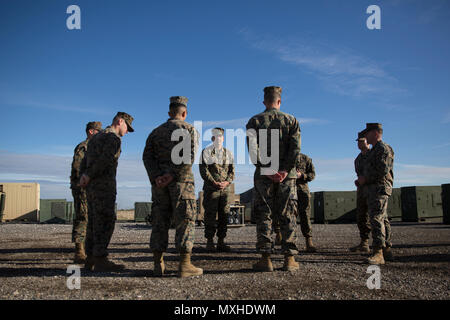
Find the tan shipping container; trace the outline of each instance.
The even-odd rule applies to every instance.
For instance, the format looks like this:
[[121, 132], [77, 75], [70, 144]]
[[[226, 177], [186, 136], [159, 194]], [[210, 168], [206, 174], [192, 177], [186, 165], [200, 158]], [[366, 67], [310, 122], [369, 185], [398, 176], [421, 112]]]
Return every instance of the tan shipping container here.
[[19, 220], [34, 221], [38, 222], [38, 216], [40, 201], [40, 185], [37, 183], [6, 183], [0, 182], [0, 190], [6, 194], [3, 221]]

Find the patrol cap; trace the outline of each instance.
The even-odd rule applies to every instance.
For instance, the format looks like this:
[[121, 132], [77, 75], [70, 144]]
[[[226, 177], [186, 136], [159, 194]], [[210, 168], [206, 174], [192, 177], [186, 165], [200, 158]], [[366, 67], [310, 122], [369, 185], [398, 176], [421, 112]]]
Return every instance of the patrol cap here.
[[98, 130], [98, 131], [102, 130], [102, 123], [100, 122], [88, 122], [86, 126], [86, 131], [90, 130], [91, 129]]
[[183, 96], [174, 96], [170, 97], [170, 106], [175, 107], [181, 105], [187, 107], [188, 98]]
[[358, 139], [357, 137], [356, 141], [363, 140], [365, 139], [365, 132], [366, 134], [365, 130], [358, 132]]
[[119, 117], [123, 119], [126, 122], [128, 129], [129, 132], [134, 132], [134, 129], [132, 127], [132, 121], [135, 119], [132, 116], [124, 112], [118, 112], [115, 117]]
[[264, 95], [270, 95], [277, 94], [281, 96], [282, 90], [282, 88], [277, 86], [269, 86], [264, 88]]
[[366, 134], [370, 131], [377, 129], [382, 129], [382, 124], [380, 123], [366, 123], [366, 128], [362, 131], [365, 135]]

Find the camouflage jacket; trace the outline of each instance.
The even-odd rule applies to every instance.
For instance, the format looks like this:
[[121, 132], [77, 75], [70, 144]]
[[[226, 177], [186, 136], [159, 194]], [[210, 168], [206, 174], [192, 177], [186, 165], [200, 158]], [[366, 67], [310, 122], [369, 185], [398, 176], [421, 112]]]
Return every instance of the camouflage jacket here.
[[199, 167], [200, 174], [204, 181], [203, 190], [219, 190], [214, 184], [214, 182], [222, 182], [226, 181], [230, 183], [228, 187], [223, 190], [228, 191], [231, 185], [235, 175], [235, 170], [233, 160], [233, 156], [231, 152], [225, 148], [219, 151], [212, 145], [203, 150], [201, 156], [201, 161]]
[[80, 143], [75, 147], [73, 159], [71, 167], [71, 174], [70, 179], [71, 185], [71, 189], [79, 189], [79, 180], [82, 174], [81, 167], [82, 162], [85, 157], [89, 140], [87, 138], [86, 140]]
[[111, 182], [115, 186], [117, 168], [119, 159], [121, 152], [121, 137], [109, 126], [101, 131], [91, 138], [91, 139], [87, 153], [86, 162], [86, 168], [84, 172], [89, 176], [91, 180], [90, 184], [100, 181], [106, 181]]
[[[271, 130], [277, 130], [279, 134], [279, 139], [277, 142], [279, 145], [279, 167], [277, 171], [288, 171], [288, 178], [296, 178], [295, 162], [300, 152], [301, 144], [301, 137], [299, 123], [295, 117], [276, 109], [266, 109], [265, 111], [252, 117], [246, 125], [247, 133], [251, 136], [251, 129], [256, 130], [256, 146], [252, 146], [249, 142], [249, 138], [247, 138], [247, 142], [250, 154], [254, 156], [256, 163], [255, 177], [261, 176], [261, 168], [266, 167], [270, 168], [270, 163], [264, 165], [260, 156], [267, 156], [267, 154], [271, 155], [273, 153], [271, 149]], [[260, 129], [267, 129], [267, 144], [261, 144]], [[267, 145], [267, 152], [261, 152], [261, 147]]]
[[375, 185], [377, 188], [377, 193], [381, 194], [392, 195], [392, 189], [394, 176], [393, 172], [394, 156], [394, 152], [391, 146], [379, 140], [367, 154], [364, 170], [364, 176], [366, 180], [366, 186]]
[[367, 158], [369, 150], [368, 152], [364, 154], [361, 151], [358, 155], [354, 162], [355, 171], [357, 176], [363, 176], [364, 174], [364, 170], [365, 162]]
[[312, 181], [315, 177], [315, 169], [311, 158], [304, 154], [300, 153], [296, 161], [296, 168], [297, 172], [299, 171], [303, 173], [302, 177], [297, 179], [297, 186], [302, 187], [306, 186], [307, 188], [307, 183]]
[[[194, 178], [192, 170], [192, 165], [194, 162], [196, 153], [198, 146], [198, 141], [199, 135], [196, 129], [190, 124], [182, 120], [170, 119], [152, 131], [149, 135], [146, 141], [146, 145], [143, 154], [143, 161], [149, 178], [151, 183], [155, 183], [155, 179], [159, 176], [168, 173], [174, 176], [174, 180], [178, 182], [194, 182]], [[176, 146], [175, 154], [183, 158], [178, 165], [172, 161], [172, 151]], [[180, 135], [178, 141], [172, 141], [172, 134], [175, 130], [179, 130]], [[190, 154], [184, 154], [183, 150], [188, 150]], [[181, 141], [189, 144], [184, 145]]]

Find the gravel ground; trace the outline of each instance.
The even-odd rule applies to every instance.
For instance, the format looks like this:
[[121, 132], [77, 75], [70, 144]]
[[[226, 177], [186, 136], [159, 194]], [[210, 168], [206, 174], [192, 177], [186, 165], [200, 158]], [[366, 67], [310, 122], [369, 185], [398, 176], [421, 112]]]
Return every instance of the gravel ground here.
[[197, 227], [193, 260], [195, 265], [204, 269], [204, 276], [181, 279], [176, 277], [178, 256], [174, 248], [174, 230], [170, 231], [169, 252], [165, 255], [166, 265], [170, 273], [162, 278], [152, 277], [153, 259], [148, 246], [151, 228], [142, 223], [117, 223], [110, 248], [110, 258], [127, 266], [123, 273], [96, 273], [81, 271], [81, 290], [69, 290], [66, 285], [69, 274], [65, 273], [73, 256], [70, 225], [10, 224], [0, 224], [0, 299], [194, 299], [198, 300], [209, 299], [240, 300], [247, 299], [280, 299], [284, 300], [321, 299], [450, 299], [450, 225], [424, 223], [420, 224], [393, 223], [393, 241], [396, 260], [381, 267], [381, 290], [369, 290], [365, 284], [369, 276], [363, 255], [348, 252], [348, 247], [358, 243], [357, 225], [313, 225], [314, 240], [319, 249], [318, 253], [308, 254], [304, 252], [303, 236], [298, 237], [300, 252], [296, 259], [300, 262], [300, 271], [282, 272], [283, 257], [279, 251], [273, 255], [275, 271], [271, 273], [254, 273], [251, 268], [259, 256], [255, 250], [256, 229], [254, 225], [229, 229], [227, 240], [234, 250], [229, 253], [206, 253], [203, 227]]

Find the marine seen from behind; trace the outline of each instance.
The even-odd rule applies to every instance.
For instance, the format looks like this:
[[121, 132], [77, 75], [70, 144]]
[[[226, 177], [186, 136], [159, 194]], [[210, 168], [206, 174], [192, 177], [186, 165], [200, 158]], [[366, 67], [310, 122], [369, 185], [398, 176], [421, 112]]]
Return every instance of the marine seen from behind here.
[[[300, 129], [297, 119], [293, 116], [280, 111], [282, 88], [274, 86], [264, 88], [264, 104], [266, 108], [263, 112], [252, 117], [247, 124], [247, 140], [249, 152], [256, 167], [254, 175], [254, 191], [253, 195], [255, 220], [257, 225], [257, 238], [256, 249], [262, 255], [260, 260], [252, 268], [257, 271], [274, 271], [271, 259], [272, 245], [272, 216], [279, 221], [282, 239], [281, 245], [284, 256], [283, 270], [296, 270], [300, 267], [293, 257], [299, 252], [296, 243], [296, 231], [297, 227], [296, 220], [297, 200], [296, 183], [297, 175], [295, 164], [300, 151], [301, 142]], [[270, 161], [266, 160], [270, 154]]]
[[147, 139], [143, 155], [143, 161], [151, 184], [152, 200], [152, 230], [150, 240], [150, 248], [153, 253], [154, 261], [154, 276], [162, 276], [166, 273], [163, 255], [168, 246], [169, 227], [173, 221], [176, 229], [175, 240], [176, 249], [180, 254], [180, 261], [178, 271], [179, 277], [185, 277], [202, 275], [203, 270], [191, 264], [191, 255], [194, 242], [195, 223], [197, 211], [192, 168], [198, 146], [198, 133], [193, 126], [185, 121], [187, 114], [187, 97], [175, 96], [170, 98], [169, 113], [169, 119], [150, 133]]

